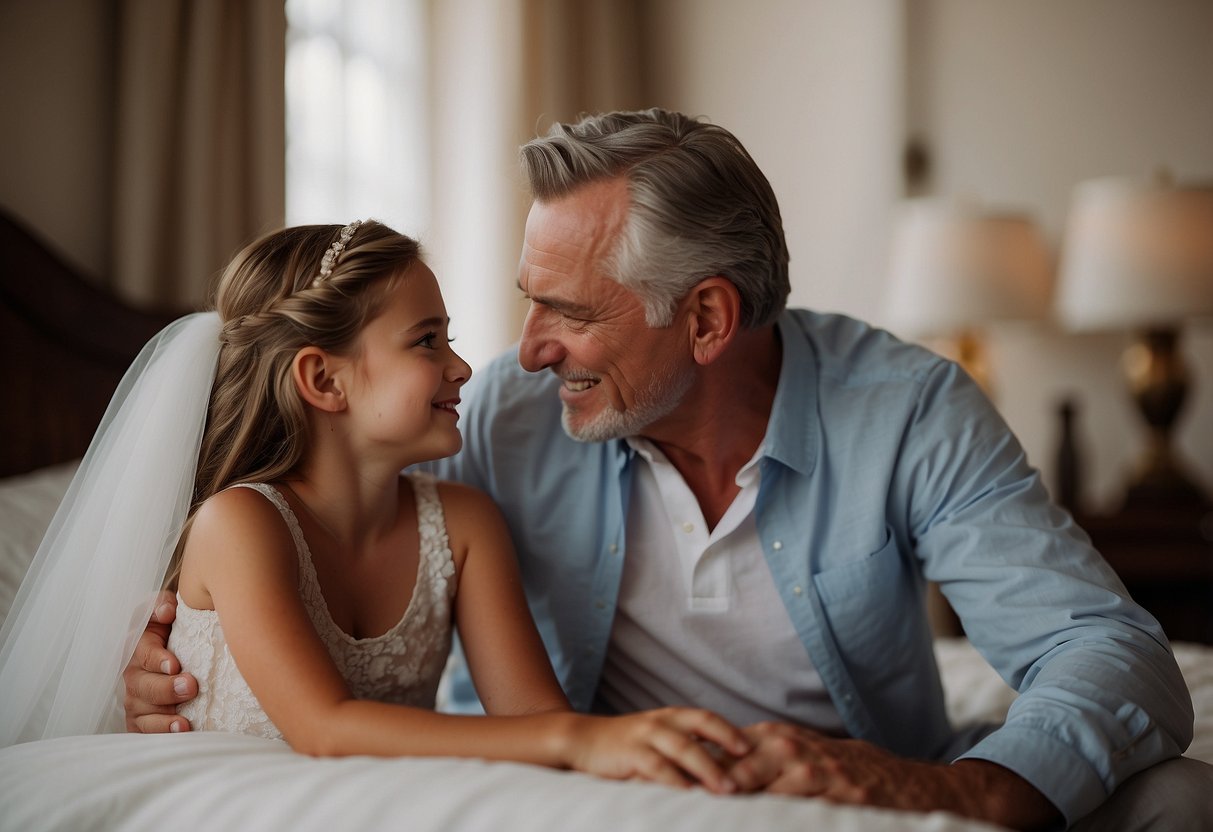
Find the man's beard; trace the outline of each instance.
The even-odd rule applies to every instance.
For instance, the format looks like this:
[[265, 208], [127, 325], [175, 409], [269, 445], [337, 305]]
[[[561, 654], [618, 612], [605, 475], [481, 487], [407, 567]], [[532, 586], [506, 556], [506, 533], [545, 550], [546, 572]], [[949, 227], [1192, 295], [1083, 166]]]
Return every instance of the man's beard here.
[[672, 361], [656, 369], [644, 393], [631, 408], [625, 411], [619, 411], [606, 402], [600, 412], [578, 425], [572, 425], [573, 420], [569, 405], [564, 405], [562, 413], [562, 425], [567, 435], [576, 441], [587, 442], [598, 442], [638, 435], [647, 427], [672, 412], [681, 402], [693, 384], [694, 375], [692, 370], [679, 371]]

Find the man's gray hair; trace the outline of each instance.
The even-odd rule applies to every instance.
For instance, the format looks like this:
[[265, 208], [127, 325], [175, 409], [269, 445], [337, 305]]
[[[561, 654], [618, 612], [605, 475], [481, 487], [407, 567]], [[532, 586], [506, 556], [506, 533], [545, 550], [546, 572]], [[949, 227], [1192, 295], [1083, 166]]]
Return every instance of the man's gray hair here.
[[656, 327], [669, 326], [676, 305], [701, 279], [719, 275], [732, 282], [741, 296], [742, 326], [749, 329], [773, 323], [785, 306], [790, 289], [787, 251], [778, 204], [769, 182], [736, 137], [723, 128], [676, 113], [656, 108], [637, 112], [615, 112], [585, 117], [575, 124], [554, 124], [547, 136], [534, 139], [521, 147], [522, 165], [535, 201], [559, 199], [585, 184], [624, 175], [628, 179], [631, 202], [628, 220], [607, 266], [610, 276], [639, 295], [645, 306], [647, 324]]

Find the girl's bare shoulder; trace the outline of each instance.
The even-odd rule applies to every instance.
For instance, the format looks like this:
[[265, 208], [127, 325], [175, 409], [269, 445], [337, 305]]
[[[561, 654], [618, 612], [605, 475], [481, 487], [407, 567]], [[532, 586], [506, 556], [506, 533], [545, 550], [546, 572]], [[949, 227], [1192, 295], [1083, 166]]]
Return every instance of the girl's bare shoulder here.
[[463, 518], [470, 514], [474, 516], [487, 512], [500, 516], [500, 511], [496, 504], [488, 494], [474, 487], [456, 481], [437, 480], [436, 485], [439, 498], [442, 503], [444, 512], [448, 517], [455, 515]]
[[469, 550], [484, 550], [489, 543], [494, 549], [503, 545], [511, 551], [508, 528], [497, 504], [484, 492], [466, 484], [450, 481], [437, 481], [437, 492], [442, 505], [452, 552], [460, 562]]
[[263, 495], [252, 489], [240, 487], [227, 489], [208, 498], [196, 511], [188, 527], [183, 541], [181, 570], [178, 582], [178, 590], [187, 603], [197, 609], [214, 609], [212, 589], [226, 580], [239, 580], [254, 571], [269, 569], [274, 575], [293, 576], [297, 567], [297, 558], [291, 533], [277, 508]]
[[251, 488], [233, 487], [217, 493], [206, 500], [195, 513], [187, 547], [199, 545], [260, 549], [280, 550], [284, 548], [293, 549], [291, 534], [278, 508], [264, 495]]

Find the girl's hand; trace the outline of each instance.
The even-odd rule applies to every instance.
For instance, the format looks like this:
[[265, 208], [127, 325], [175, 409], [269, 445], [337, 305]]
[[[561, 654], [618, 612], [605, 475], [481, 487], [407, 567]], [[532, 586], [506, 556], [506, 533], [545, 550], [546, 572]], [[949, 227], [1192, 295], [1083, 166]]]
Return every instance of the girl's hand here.
[[710, 711], [686, 708], [666, 708], [617, 717], [573, 716], [566, 735], [565, 758], [571, 768], [611, 779], [640, 779], [683, 788], [698, 782], [713, 793], [731, 793], [738, 790], [706, 745], [710, 743], [734, 757], [747, 754], [752, 746], [740, 730]]

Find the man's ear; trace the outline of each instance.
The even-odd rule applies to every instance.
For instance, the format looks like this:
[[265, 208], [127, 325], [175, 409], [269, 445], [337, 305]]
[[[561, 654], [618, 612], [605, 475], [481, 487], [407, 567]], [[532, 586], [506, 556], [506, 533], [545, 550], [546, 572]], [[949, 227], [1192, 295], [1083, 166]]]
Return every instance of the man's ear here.
[[738, 291], [732, 282], [716, 275], [700, 281], [687, 296], [689, 329], [694, 357], [697, 363], [704, 365], [710, 364], [720, 356], [739, 331], [741, 319], [741, 299]]
[[344, 410], [347, 404], [343, 386], [336, 374], [339, 362], [336, 357], [317, 347], [309, 346], [297, 351], [292, 362], [292, 379], [301, 397], [309, 404], [325, 412], [338, 412]]

